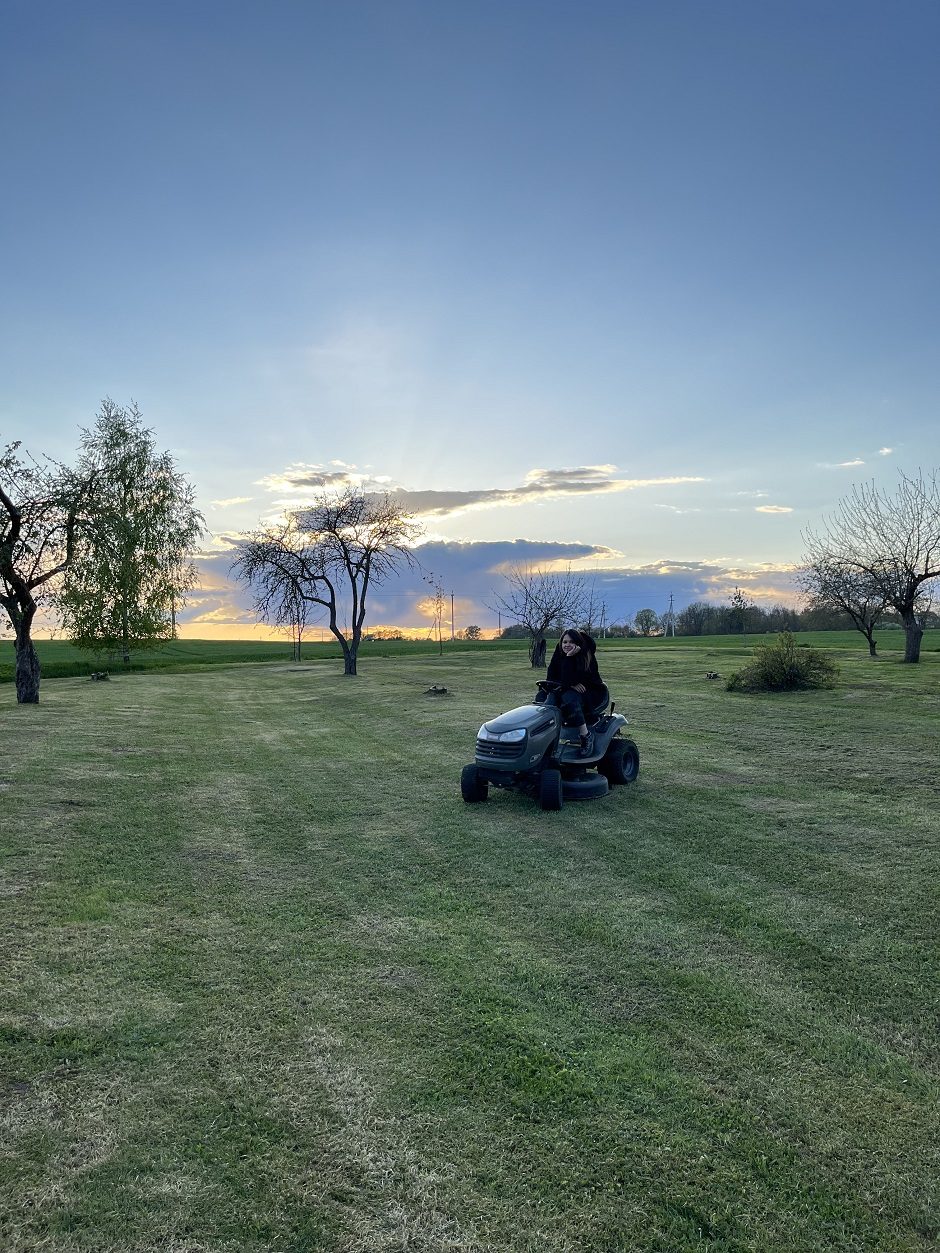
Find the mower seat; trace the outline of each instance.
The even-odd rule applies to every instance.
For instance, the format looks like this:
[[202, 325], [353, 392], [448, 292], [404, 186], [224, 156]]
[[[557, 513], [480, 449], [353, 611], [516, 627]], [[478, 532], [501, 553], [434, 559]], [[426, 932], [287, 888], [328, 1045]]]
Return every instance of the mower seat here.
[[598, 721], [599, 718], [603, 716], [610, 702], [610, 696], [609, 689], [604, 684], [603, 692], [599, 694], [591, 701], [585, 705], [585, 717], [587, 725], [589, 726]]

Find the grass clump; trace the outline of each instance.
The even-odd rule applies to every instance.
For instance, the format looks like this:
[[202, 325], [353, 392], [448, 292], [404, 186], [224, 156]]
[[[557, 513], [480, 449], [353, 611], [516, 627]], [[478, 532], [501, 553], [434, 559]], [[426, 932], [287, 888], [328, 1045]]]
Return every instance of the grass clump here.
[[727, 690], [751, 692], [833, 688], [839, 668], [829, 657], [808, 645], [797, 646], [791, 632], [782, 632], [774, 642], [761, 642], [757, 647], [752, 662], [729, 676], [726, 685]]

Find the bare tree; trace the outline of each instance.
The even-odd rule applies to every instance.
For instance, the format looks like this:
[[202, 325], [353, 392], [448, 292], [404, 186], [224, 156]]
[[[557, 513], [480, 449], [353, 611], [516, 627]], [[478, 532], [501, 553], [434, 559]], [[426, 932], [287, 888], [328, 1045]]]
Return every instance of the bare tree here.
[[854, 487], [850, 496], [842, 500], [819, 534], [809, 531], [804, 537], [808, 546], [857, 576], [898, 613], [905, 631], [905, 662], [918, 663], [923, 629], [920, 613], [934, 583], [940, 576], [940, 481], [936, 470], [925, 477], [922, 471], [912, 478], [902, 474], [895, 495], [878, 490], [873, 482]]
[[20, 456], [18, 441], [0, 451], [0, 600], [14, 633], [16, 697], [19, 704], [38, 704], [41, 668], [31, 635], [35, 618], [43, 601], [49, 601], [57, 582], [73, 560], [77, 534], [84, 518], [94, 480], [83, 478], [52, 462], [42, 464]]
[[819, 538], [812, 535], [808, 538], [804, 564], [798, 572], [798, 583], [809, 598], [809, 609], [833, 609], [848, 615], [855, 627], [867, 640], [871, 657], [877, 657], [874, 629], [881, 619], [889, 602], [883, 587], [876, 584], [868, 575], [830, 555]]
[[339, 494], [321, 493], [309, 507], [291, 513], [284, 523], [264, 528], [244, 538], [232, 566], [237, 578], [254, 589], [256, 610], [269, 621], [278, 611], [277, 606], [298, 599], [325, 611], [329, 628], [343, 650], [345, 675], [355, 676], [370, 585], [381, 583], [403, 563], [415, 563], [410, 546], [420, 533], [420, 527], [390, 497], [366, 494], [349, 487]]
[[432, 639], [436, 636], [438, 644], [439, 654], [443, 654], [443, 622], [446, 606], [446, 598], [443, 583], [438, 575], [430, 574], [423, 576], [425, 581], [433, 589], [431, 593], [422, 604], [431, 611], [432, 622], [428, 637]]
[[729, 613], [729, 628], [731, 632], [739, 631], [746, 642], [747, 629], [755, 607], [754, 602], [747, 597], [746, 593], [736, 586], [730, 602]]
[[298, 662], [302, 661], [302, 642], [304, 633], [314, 616], [313, 607], [301, 597], [290, 597], [283, 602], [277, 624], [282, 628], [291, 640], [292, 659]]
[[593, 577], [590, 582], [585, 584], [584, 589], [583, 606], [578, 627], [593, 636], [601, 613], [601, 603], [597, 595], [596, 583]]
[[512, 621], [524, 627], [529, 637], [529, 658], [533, 668], [545, 667], [546, 642], [545, 635], [549, 627], [582, 620], [586, 599], [584, 580], [568, 568], [562, 572], [548, 572], [519, 565], [504, 575], [508, 586], [504, 593], [495, 595], [496, 609]]

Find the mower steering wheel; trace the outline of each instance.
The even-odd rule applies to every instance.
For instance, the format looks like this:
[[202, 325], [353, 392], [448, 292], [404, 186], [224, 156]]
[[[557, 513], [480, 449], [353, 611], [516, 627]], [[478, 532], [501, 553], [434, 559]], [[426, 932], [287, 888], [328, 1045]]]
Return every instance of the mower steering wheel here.
[[537, 687], [544, 692], [551, 692], [559, 690], [562, 686], [559, 682], [548, 680], [537, 681]]

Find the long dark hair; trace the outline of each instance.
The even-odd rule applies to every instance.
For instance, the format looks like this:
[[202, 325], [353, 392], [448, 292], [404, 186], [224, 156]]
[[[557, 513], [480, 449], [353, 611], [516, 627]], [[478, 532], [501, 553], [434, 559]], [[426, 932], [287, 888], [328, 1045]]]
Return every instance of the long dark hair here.
[[590, 660], [595, 647], [593, 639], [585, 632], [574, 629], [566, 629], [559, 640], [558, 649], [562, 656], [561, 643], [566, 636], [579, 647], [579, 651], [573, 658], [574, 666], [577, 671], [587, 672], [590, 668]]

